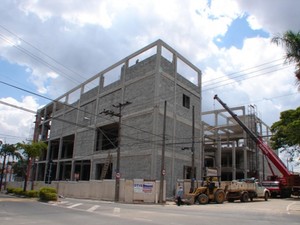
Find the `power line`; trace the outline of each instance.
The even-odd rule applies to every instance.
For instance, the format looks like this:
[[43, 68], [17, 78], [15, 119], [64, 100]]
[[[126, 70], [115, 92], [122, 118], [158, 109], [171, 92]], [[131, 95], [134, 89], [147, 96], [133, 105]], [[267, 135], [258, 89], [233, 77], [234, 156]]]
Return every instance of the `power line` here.
[[[7, 82], [0, 81], [0, 83], [2, 83], [6, 85], [8, 85], [14, 88], [16, 88], [23, 91], [30, 93], [34, 95], [36, 95], [40, 97], [45, 98], [51, 101], [54, 101], [55, 103], [55, 100], [49, 98], [35, 93], [24, 89], [22, 88], [17, 87], [17, 86], [6, 83]], [[152, 135], [155, 135], [150, 132], [137, 128], [133, 126], [127, 125], [125, 123], [125, 126], [130, 127], [130, 128], [138, 130], [143, 132], [148, 133]], [[86, 112], [83, 110], [76, 108], [78, 107], [71, 106], [67, 104], [64, 103], [64, 104], [77, 110], [82, 111], [86, 113], [88, 113], [93, 116], [97, 116], [99, 115], [95, 115], [92, 113]], [[273, 97], [273, 99], [275, 98], [284, 97], [282, 96], [276, 96], [278, 97]], [[154, 136], [158, 136], [161, 137], [160, 135], [156, 135]], [[110, 119], [105, 118], [108, 120]], [[142, 104], [145, 105], [145, 104], [146, 103]], [[292, 93], [295, 94], [297, 93]], [[113, 122], [115, 122], [114, 120]], [[150, 100], [149, 101], [150, 103]]]
[[35, 111], [21, 107], [15, 105], [5, 102], [4, 102], [0, 100], [0, 104], [2, 104], [12, 107], [25, 111], [35, 114], [36, 114], [36, 111]]
[[[0, 38], [2, 39], [17, 49], [21, 52], [29, 56], [38, 62], [42, 63], [43, 64], [47, 67], [54, 71], [55, 71], [62, 76], [73, 82], [74, 84], [78, 84], [82, 82], [81, 81], [74, 78], [72, 77], [74, 76], [69, 75], [64, 71], [56, 66], [47, 61], [41, 57], [30, 51], [16, 44], [3, 34], [0, 33]], [[84, 79], [87, 79], [78, 73], [74, 71], [60, 63], [52, 57], [43, 52], [34, 46], [18, 36], [10, 31], [6, 28], [0, 24], [0, 28], [1, 27], [14, 36], [19, 40], [27, 44], [43, 55], [47, 57], [49, 59], [65, 69], [68, 70]]]
[[25, 43], [31, 47], [36, 50], [40, 53], [44, 55], [48, 58], [51, 59], [51, 60], [64, 68], [77, 75], [84, 79], [86, 79], [85, 77], [68, 67], [64, 65], [52, 57], [36, 47], [27, 41], [23, 39], [16, 34], [11, 31], [7, 28], [0, 24], [0, 27], [8, 32], [14, 36], [18, 39]]
[[[277, 69], [270, 71], [264, 72], [264, 73], [249, 77], [245, 78], [243, 78], [242, 80], [238, 80], [240, 81], [244, 81], [250, 79], [260, 76], [268, 74], [274, 72], [285, 69], [291, 66], [286, 66], [288, 67], [282, 67], [284, 68]], [[210, 87], [206, 89], [201, 90], [204, 91], [202, 92], [214, 89], [220, 87], [226, 86], [232, 84], [233, 84], [238, 81], [232, 81], [233, 82], [225, 83], [227, 84], [222, 84], [218, 86]], [[227, 80], [230, 81], [230, 79]]]
[[[25, 43], [32, 48], [38, 52], [44, 55], [48, 58], [52, 60], [52, 61], [73, 73], [79, 76], [84, 79], [86, 79], [85, 78], [75, 71], [64, 65], [55, 59], [39, 49], [27, 41], [23, 39], [16, 34], [14, 33], [4, 26], [0, 24], [0, 27], [11, 35]], [[16, 44], [8, 39], [4, 35], [0, 34], [1, 37], [2, 35], [2, 39], [13, 45], [16, 48], [35, 59], [40, 59], [37, 61], [41, 61], [50, 68], [56, 70], [63, 73], [61, 75], [65, 74], [64, 72], [52, 65], [47, 62], [41, 58], [32, 53]], [[231, 73], [215, 79], [216, 80], [222, 79], [227, 77], [231, 77], [233, 75], [238, 74], [242, 72], [247, 71], [267, 65], [283, 59], [283, 58], [278, 59], [274, 60], [252, 67], [236, 72]], [[239, 75], [232, 78], [235, 78], [242, 77], [263, 70], [276, 66], [278, 65], [274, 65], [254, 71], [241, 75]], [[205, 86], [204, 87], [216, 85], [216, 84], [224, 82], [231, 80], [229, 78], [224, 80], [214, 82]], [[221, 85], [212, 87], [202, 90], [205, 91], [210, 90], [219, 87], [227, 85], [234, 83], [235, 82], [230, 82], [232, 83], [228, 83]], [[70, 78], [66, 73], [66, 78], [72, 81], [74, 81], [74, 79]], [[202, 83], [204, 84], [212, 81], [206, 81]], [[75, 80], [78, 83], [80, 83], [80, 81]], [[255, 76], [251, 77], [252, 78], [257, 76]], [[275, 71], [270, 71], [273, 72]]]
[[[261, 64], [248, 68], [235, 72], [234, 72], [227, 74], [224, 75], [214, 79], [214, 80], [218, 80], [224, 78], [228, 79], [230, 77], [233, 75], [235, 75], [246, 71], [255, 69], [269, 64], [273, 63], [277, 61], [285, 59], [284, 58], [283, 56], [282, 58], [270, 61], [271, 62], [268, 62]], [[254, 71], [253, 71], [246, 73], [246, 75], [249, 74], [262, 70], [269, 68], [271, 68], [275, 66], [281, 65], [283, 63], [274, 65], [264, 68]], [[204, 81], [203, 84], [210, 82], [211, 82], [209, 79], [208, 81]], [[217, 83], [219, 83], [218, 81]]]

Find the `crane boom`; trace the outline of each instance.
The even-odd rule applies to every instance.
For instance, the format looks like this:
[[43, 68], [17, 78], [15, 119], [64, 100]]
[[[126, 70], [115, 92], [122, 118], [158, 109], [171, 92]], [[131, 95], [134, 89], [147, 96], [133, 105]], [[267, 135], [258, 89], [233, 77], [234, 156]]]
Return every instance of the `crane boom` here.
[[216, 100], [220, 103], [235, 120], [243, 129], [257, 145], [257, 146], [262, 152], [276, 167], [282, 174], [285, 177], [287, 177], [291, 175], [291, 174], [287, 168], [284, 164], [271, 148], [266, 144], [265, 144], [261, 138], [246, 126], [230, 108], [216, 95], [214, 97], [215, 101]]

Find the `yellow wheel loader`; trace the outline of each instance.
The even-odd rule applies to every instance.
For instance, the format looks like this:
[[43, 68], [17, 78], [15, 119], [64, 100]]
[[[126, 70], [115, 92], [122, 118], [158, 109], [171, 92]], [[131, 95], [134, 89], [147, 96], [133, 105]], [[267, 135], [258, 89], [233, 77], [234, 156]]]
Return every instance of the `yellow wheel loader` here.
[[[214, 202], [220, 204], [222, 204], [225, 200], [225, 191], [221, 188], [220, 188], [220, 181], [219, 177], [213, 176], [208, 176], [203, 179], [204, 180], [203, 185], [195, 189], [194, 192], [188, 194], [187, 197], [190, 204], [194, 204], [197, 203], [202, 204], [206, 204], [210, 202]], [[219, 184], [219, 185], [215, 185], [218, 184]]]

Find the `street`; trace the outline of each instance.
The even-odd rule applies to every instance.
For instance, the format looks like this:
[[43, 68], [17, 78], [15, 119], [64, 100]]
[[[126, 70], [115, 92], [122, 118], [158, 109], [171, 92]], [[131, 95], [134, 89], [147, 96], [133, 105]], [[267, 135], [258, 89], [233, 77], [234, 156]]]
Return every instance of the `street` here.
[[251, 224], [260, 225], [270, 224], [274, 225], [293, 224], [298, 225], [300, 220], [300, 199], [270, 199], [269, 201], [257, 200], [253, 202], [243, 203], [238, 202], [232, 203], [200, 205], [186, 205], [178, 207], [174, 203], [170, 202], [164, 205], [130, 204], [126, 204], [92, 200], [72, 199], [71, 198], [61, 199], [57, 202], [43, 203], [36, 200], [22, 198], [18, 198], [1, 194], [0, 197], [0, 216], [2, 225], [37, 224], [50, 224], [65, 225], [69, 224], [76, 225], [91, 225], [100, 224], [107, 225], [111, 224], [116, 225], [121, 224], [125, 225], [150, 224], [193, 225], [199, 224], [203, 225], [220, 224], [224, 225], [235, 224], [240, 224], [247, 225]]

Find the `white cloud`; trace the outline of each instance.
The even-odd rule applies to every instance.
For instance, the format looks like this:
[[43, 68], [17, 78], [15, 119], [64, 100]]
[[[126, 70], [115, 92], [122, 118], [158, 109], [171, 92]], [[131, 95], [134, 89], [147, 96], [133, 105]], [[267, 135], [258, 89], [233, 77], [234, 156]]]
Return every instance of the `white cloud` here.
[[259, 22], [258, 21], [256, 17], [252, 15], [251, 15], [247, 17], [247, 22], [248, 22], [250, 27], [252, 28], [250, 29], [257, 30], [261, 29], [263, 28]]
[[[256, 104], [259, 114], [266, 123], [271, 126], [275, 121], [279, 120], [279, 115], [281, 111], [297, 107], [300, 100], [300, 95], [291, 93], [297, 93], [297, 87], [293, 85], [294, 73], [294, 69], [293, 65], [284, 65], [283, 55], [285, 50], [272, 44], [268, 38], [255, 38], [245, 39], [242, 49], [238, 49], [234, 47], [228, 49], [222, 49], [215, 57], [218, 61], [217, 66], [213, 68], [209, 66], [204, 72], [203, 86], [204, 94], [210, 101], [204, 100], [204, 110], [212, 110], [215, 106], [212, 99], [214, 94], [218, 94], [221, 98], [226, 99], [229, 106], [235, 106]], [[290, 96], [287, 101], [286, 96]]]
[[[23, 110], [2, 104], [0, 104], [0, 112], [1, 110], [0, 119], [0, 128], [1, 126], [0, 135], [0, 139], [5, 141], [7, 143], [11, 144], [23, 141], [32, 140], [32, 134], [33, 136], [32, 130], [34, 125], [34, 121], [35, 117], [34, 114]], [[38, 106], [36, 99], [30, 96], [24, 96], [21, 102], [19, 102], [11, 97], [5, 98], [1, 98], [0, 100], [15, 106], [31, 110], [36, 111]]]
[[290, 29], [299, 32], [300, 22], [297, 18], [298, 17], [300, 5], [300, 1], [294, 0], [284, 0], [286, 1], [278, 0], [265, 0], [263, 1], [259, 0], [245, 1], [241, 0], [237, 0], [238, 5], [242, 11], [247, 11], [251, 15], [255, 17], [257, 21], [264, 29], [272, 34], [281, 33], [286, 31]]
[[[56, 97], [93, 75], [136, 50], [160, 38], [194, 61], [195, 63], [218, 51], [211, 39], [220, 34], [225, 34], [232, 20], [239, 14], [236, 4], [232, 1], [213, 2], [211, 8], [207, 8], [207, 1], [140, 1], [89, 1], [89, 3], [74, 1], [43, 1], [25, 0], [17, 6], [6, 0], [3, 5], [11, 9], [9, 14], [3, 16], [3, 21], [11, 20], [16, 22], [4, 24], [24, 39], [18, 49], [12, 47], [2, 52], [2, 56], [13, 63], [26, 66], [31, 72], [30, 79], [42, 94], [48, 93], [52, 97]], [[48, 77], [52, 70], [61, 77]], [[7, 37], [16, 37], [6, 32]], [[57, 87], [57, 82], [66, 84]], [[197, 15], [196, 11], [202, 11]]]
[[[252, 73], [247, 74], [241, 73], [243, 81], [237, 80], [227, 75], [266, 63], [282, 57], [284, 52], [280, 47], [270, 44], [270, 39], [258, 38], [245, 39], [242, 49], [235, 48], [221, 49], [216, 46], [213, 40], [218, 37], [225, 35], [233, 20], [245, 14], [249, 15], [248, 21], [253, 30], [261, 28], [271, 33], [282, 32], [288, 29], [300, 27], [299, 20], [295, 20], [292, 16], [297, 9], [298, 2], [289, 0], [289, 5], [284, 1], [254, 1], [212, 0], [209, 8], [208, 1], [157, 0], [147, 1], [134, 0], [128, 1], [124, 0], [64, 1], [55, 0], [49, 1], [23, 0], [20, 4], [18, 1], [3, 0], [0, 7], [1, 11], [0, 18], [1, 24], [26, 41], [19, 40], [13, 35], [0, 27], [1, 34], [17, 43], [18, 49], [5, 40], [0, 41], [0, 52], [1, 58], [15, 64], [26, 66], [26, 80], [35, 86], [37, 91], [50, 97], [55, 98], [92, 76], [135, 51], [160, 38], [166, 42], [196, 65], [202, 70], [204, 86], [220, 80], [215, 80], [223, 76], [232, 84], [224, 86], [222, 82], [209, 86], [210, 89], [204, 92], [204, 109], [211, 109], [213, 105], [212, 95], [218, 94], [225, 99], [230, 99], [229, 104], [234, 106], [247, 103], [254, 103], [259, 105], [258, 109], [270, 125], [277, 119], [280, 111], [289, 107], [294, 107], [300, 102], [298, 95], [292, 95], [288, 98], [282, 98], [270, 99], [274, 96], [288, 95], [292, 89], [296, 91], [293, 79], [293, 68], [276, 71], [250, 79], [243, 79], [256, 74]], [[21, 117], [13, 116], [12, 128]], [[282, 62], [278, 60], [276, 68], [282, 68]], [[10, 124], [2, 122], [4, 127]]]

